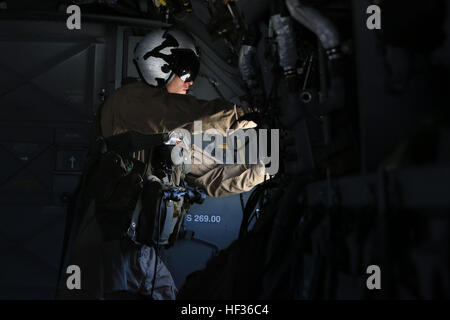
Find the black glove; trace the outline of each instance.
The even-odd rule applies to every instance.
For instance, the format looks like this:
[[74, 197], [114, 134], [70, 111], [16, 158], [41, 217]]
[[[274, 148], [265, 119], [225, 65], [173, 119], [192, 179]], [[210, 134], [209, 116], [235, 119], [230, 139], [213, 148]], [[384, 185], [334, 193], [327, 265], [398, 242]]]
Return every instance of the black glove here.
[[265, 128], [267, 129], [271, 127], [267, 117], [265, 117], [259, 112], [249, 112], [240, 117], [238, 120], [233, 123], [232, 127], [234, 127], [237, 122], [245, 120], [248, 121], [252, 121], [257, 124], [258, 129], [259, 128]]
[[246, 120], [255, 122], [258, 126], [258, 128], [263, 121], [261, 114], [258, 112], [251, 112], [245, 114], [238, 119], [238, 121]]

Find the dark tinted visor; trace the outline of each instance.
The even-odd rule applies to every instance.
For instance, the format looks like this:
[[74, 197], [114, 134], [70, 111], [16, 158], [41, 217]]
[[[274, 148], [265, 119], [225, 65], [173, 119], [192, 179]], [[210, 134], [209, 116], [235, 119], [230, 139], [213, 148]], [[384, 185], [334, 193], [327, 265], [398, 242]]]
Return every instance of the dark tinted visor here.
[[172, 71], [184, 81], [187, 82], [194, 81], [198, 74], [200, 65], [199, 60], [196, 54], [192, 50], [188, 49], [176, 49], [171, 51], [174, 57]]

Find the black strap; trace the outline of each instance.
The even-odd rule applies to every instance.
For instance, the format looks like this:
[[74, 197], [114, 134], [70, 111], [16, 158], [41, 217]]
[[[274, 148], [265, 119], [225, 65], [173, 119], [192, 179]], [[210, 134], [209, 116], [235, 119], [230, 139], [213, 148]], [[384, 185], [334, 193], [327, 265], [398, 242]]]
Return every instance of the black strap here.
[[127, 235], [133, 242], [137, 242], [136, 233], [139, 218], [142, 208], [142, 203], [141, 201], [142, 193], [141, 193], [136, 204], [136, 206], [132, 215], [130, 225], [127, 231]]
[[133, 131], [128, 131], [128, 132], [121, 134], [111, 136], [106, 138], [102, 137], [98, 138], [97, 142], [99, 146], [98, 150], [102, 153], [109, 151], [113, 151], [119, 153], [130, 153], [149, 149], [150, 147], [162, 144], [168, 140], [168, 133], [148, 134], [143, 134]]

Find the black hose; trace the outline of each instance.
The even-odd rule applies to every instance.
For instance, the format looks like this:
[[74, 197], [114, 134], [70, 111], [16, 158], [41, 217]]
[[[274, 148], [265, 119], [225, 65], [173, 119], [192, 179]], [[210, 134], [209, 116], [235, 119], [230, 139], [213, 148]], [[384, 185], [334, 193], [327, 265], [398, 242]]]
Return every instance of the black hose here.
[[295, 19], [305, 27], [314, 33], [320, 40], [323, 46], [327, 50], [332, 50], [340, 46], [340, 37], [337, 29], [333, 23], [329, 19], [323, 15], [316, 9], [305, 5], [299, 0], [286, 0], [286, 5], [291, 15]]
[[159, 255], [158, 257], [159, 251], [160, 235], [161, 229], [160, 231], [161, 225], [161, 207], [164, 202], [164, 200], [162, 196], [161, 199], [158, 210], [158, 228], [157, 243], [155, 247], [155, 262], [154, 273], [152, 283], [152, 285], [151, 296], [153, 300], [153, 295], [156, 281], [157, 267], [158, 261]]

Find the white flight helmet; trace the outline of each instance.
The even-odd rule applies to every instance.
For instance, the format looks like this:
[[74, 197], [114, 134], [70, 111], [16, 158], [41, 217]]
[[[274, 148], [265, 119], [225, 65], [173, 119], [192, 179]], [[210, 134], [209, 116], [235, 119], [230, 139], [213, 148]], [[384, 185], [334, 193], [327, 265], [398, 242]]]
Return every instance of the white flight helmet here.
[[176, 74], [184, 81], [188, 82], [194, 80], [198, 73], [199, 69], [199, 53], [194, 40], [191, 36], [184, 32], [179, 30], [172, 30], [158, 29], [147, 34], [136, 46], [134, 52], [134, 62], [142, 79], [148, 84], [155, 87], [163, 87], [172, 80]]

